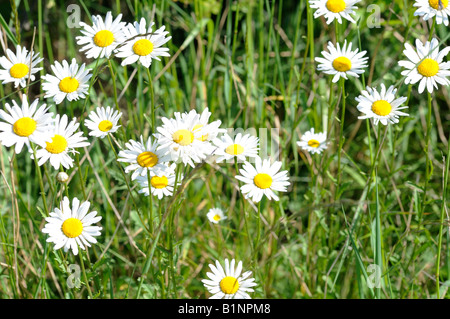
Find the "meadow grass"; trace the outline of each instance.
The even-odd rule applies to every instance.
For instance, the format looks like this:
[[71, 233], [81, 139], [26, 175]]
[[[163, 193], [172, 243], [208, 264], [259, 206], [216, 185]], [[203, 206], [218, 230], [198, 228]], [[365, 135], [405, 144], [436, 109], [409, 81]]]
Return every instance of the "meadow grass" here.
[[[67, 11], [68, 2], [55, 0], [47, 1], [2, 1], [0, 9], [1, 53], [17, 44], [34, 48], [44, 59], [40, 75], [24, 89], [17, 90], [10, 84], [0, 85], [0, 107], [23, 95], [51, 104], [51, 112], [77, 117], [86, 136], [89, 132], [82, 122], [95, 107], [109, 105], [123, 111], [122, 129], [104, 139], [89, 137], [91, 145], [79, 150], [67, 185], [56, 182], [57, 171], [48, 163], [39, 167], [25, 151], [16, 155], [13, 148], [0, 147], [0, 298], [210, 298], [202, 283], [210, 263], [227, 258], [242, 260], [246, 270], [251, 270], [257, 283], [252, 298], [446, 298], [450, 280], [448, 201], [450, 99], [448, 87], [443, 86], [431, 94], [417, 92], [417, 85], [405, 85], [398, 61], [403, 59], [404, 44], [427, 39], [433, 35], [448, 45], [448, 27], [415, 17], [412, 1], [375, 1], [380, 9], [380, 28], [369, 27], [373, 12], [365, 10], [369, 1], [358, 2], [357, 23], [326, 24], [324, 19], [315, 19], [307, 1], [172, 0], [142, 1], [72, 1], [80, 8], [81, 20], [90, 23], [91, 14], [122, 13], [126, 22], [138, 21], [142, 17], [155, 22], [157, 28], [164, 25], [173, 38], [166, 44], [172, 57], [153, 62], [149, 70], [137, 63], [123, 67], [118, 59], [86, 59], [75, 39], [80, 29], [67, 27], [73, 12]], [[161, 124], [161, 117], [172, 117], [174, 112], [201, 111], [206, 107], [212, 112], [211, 120], [222, 120], [222, 128], [277, 129], [279, 159], [289, 174], [291, 185], [278, 201], [263, 200], [258, 205], [244, 199], [235, 176], [241, 164], [203, 163], [193, 167], [178, 165], [178, 175], [184, 176], [173, 197], [144, 197], [116, 158], [128, 139], [147, 138]], [[63, 196], [89, 201], [102, 218], [100, 224], [103, 228], [96, 244], [78, 256], [54, 249], [42, 231], [47, 216], [60, 202]], [[93, 69], [88, 98], [56, 105], [42, 96], [41, 76], [49, 73], [52, 62], [73, 58]], [[360, 120], [355, 99], [366, 86], [376, 87], [382, 83], [398, 87], [398, 96], [407, 96], [408, 115], [394, 125], [374, 125], [371, 120]], [[315, 60], [330, 42], [346, 40], [367, 53], [370, 65], [360, 77], [332, 84], [331, 77], [317, 71]], [[296, 143], [302, 134], [312, 128], [327, 132], [328, 148], [321, 154], [311, 154], [300, 149]], [[221, 207], [229, 218], [216, 225], [209, 222], [205, 214], [213, 207]], [[370, 286], [378, 272], [381, 276], [380, 286]], [[68, 287], [75, 277], [80, 279], [77, 287]], [[79, 265], [79, 273], [70, 265]]]

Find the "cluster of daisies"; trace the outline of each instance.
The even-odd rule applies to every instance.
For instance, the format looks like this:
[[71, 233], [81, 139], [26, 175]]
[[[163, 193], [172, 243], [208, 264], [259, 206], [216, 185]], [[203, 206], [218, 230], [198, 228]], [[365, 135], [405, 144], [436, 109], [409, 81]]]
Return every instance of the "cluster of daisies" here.
[[[404, 84], [414, 84], [419, 83], [418, 92], [422, 93], [425, 89], [431, 94], [434, 89], [438, 89], [438, 85], [449, 86], [450, 63], [443, 60], [450, 51], [450, 46], [439, 50], [439, 41], [434, 37], [430, 41], [421, 42], [418, 38], [415, 42], [416, 48], [407, 43], [403, 52], [407, 59], [398, 62], [399, 66], [406, 68], [400, 73], [405, 77]], [[381, 83], [380, 88], [374, 87], [368, 87], [355, 99], [357, 103], [356, 108], [363, 114], [357, 118], [362, 119], [372, 119], [376, 126], [380, 121], [383, 125], [398, 123], [400, 116], [409, 116], [403, 110], [409, 107], [402, 104], [406, 102], [406, 97], [396, 97], [397, 88], [392, 85], [386, 89], [385, 84]], [[336, 83], [341, 79], [346, 80], [350, 77], [359, 77], [368, 66], [367, 62], [366, 51], [352, 50], [352, 43], [347, 44], [346, 39], [343, 45], [328, 42], [327, 51], [321, 51], [322, 57], [316, 57], [314, 61], [318, 62], [317, 70], [332, 76], [332, 82]], [[335, 20], [341, 24], [344, 18], [352, 23], [356, 23], [352, 16], [357, 8], [356, 4], [362, 0], [309, 0], [310, 8], [315, 9], [314, 18], [324, 16], [328, 25]], [[421, 16], [426, 20], [435, 17], [436, 24], [448, 25], [448, 17], [450, 13], [448, 0], [416, 0], [414, 6], [418, 8], [414, 15]], [[313, 154], [320, 153], [327, 148], [326, 133], [314, 133], [314, 128], [302, 135], [299, 146], [303, 149]]]
[[[125, 145], [125, 149], [119, 152], [118, 161], [129, 164], [125, 168], [125, 173], [131, 173], [131, 179], [137, 181], [141, 188], [140, 192], [147, 196], [151, 193], [160, 199], [164, 196], [171, 196], [182, 176], [176, 176], [177, 164], [188, 165], [192, 167], [205, 161], [226, 162], [243, 161], [243, 167], [239, 170], [240, 174], [235, 177], [244, 183], [240, 188], [245, 198], [249, 198], [258, 203], [265, 194], [268, 199], [280, 200], [274, 191], [281, 192], [286, 192], [289, 185], [287, 171], [280, 171], [283, 162], [276, 161], [272, 163], [270, 159], [261, 159], [258, 155], [258, 138], [249, 134], [244, 135], [239, 133], [232, 137], [220, 128], [221, 120], [209, 122], [211, 113], [206, 107], [201, 114], [194, 110], [185, 113], [175, 112], [173, 118], [162, 118], [163, 125], [156, 128], [156, 132], [145, 141], [141, 136], [139, 141], [130, 140]], [[254, 160], [254, 165], [250, 163], [250, 159]], [[216, 221], [220, 215], [215, 214]]]

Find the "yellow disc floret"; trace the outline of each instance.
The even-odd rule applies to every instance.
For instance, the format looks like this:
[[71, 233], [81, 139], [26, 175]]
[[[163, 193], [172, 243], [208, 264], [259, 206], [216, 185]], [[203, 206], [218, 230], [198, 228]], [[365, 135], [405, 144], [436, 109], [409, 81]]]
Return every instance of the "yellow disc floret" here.
[[436, 10], [442, 10], [448, 7], [448, 0], [429, 0], [429, 5]]
[[427, 77], [431, 77], [435, 75], [439, 72], [439, 64], [434, 60], [430, 58], [427, 58], [421, 62], [417, 68], [417, 71], [423, 76]]
[[13, 130], [15, 134], [20, 136], [23, 137], [27, 137], [29, 136], [36, 130], [37, 124], [35, 120], [29, 117], [23, 117], [16, 121], [13, 126]]
[[351, 61], [346, 57], [342, 56], [337, 58], [333, 61], [332, 65], [334, 69], [340, 72], [345, 72], [350, 70], [352, 65]]
[[372, 111], [376, 114], [380, 116], [384, 116], [389, 115], [392, 109], [392, 107], [390, 103], [384, 100], [377, 100], [379, 101], [375, 101], [372, 105]]
[[107, 132], [112, 129], [113, 125], [114, 124], [110, 121], [108, 120], [104, 120], [100, 122], [98, 126], [99, 130], [103, 132]]
[[77, 90], [79, 86], [79, 83], [77, 79], [72, 77], [66, 77], [60, 81], [59, 86], [60, 90], [65, 93], [71, 93]]
[[332, 12], [334, 13], [338, 13], [344, 11], [346, 7], [346, 4], [344, 0], [328, 0], [326, 4], [327, 9]]
[[218, 221], [222, 218], [217, 214], [213, 216], [213, 219], [216, 221]]
[[97, 32], [94, 37], [94, 42], [97, 46], [102, 47], [106, 47], [112, 44], [114, 40], [114, 36], [112, 32], [108, 30], [102, 30], [98, 32]]
[[[205, 134], [198, 138], [197, 139], [203, 142], [207, 141], [208, 137], [208, 134]], [[203, 125], [199, 124], [198, 124], [194, 126], [193, 131], [195, 131], [203, 127]]]
[[68, 145], [67, 141], [63, 136], [56, 134], [55, 134], [53, 138], [51, 143], [47, 142], [46, 143], [46, 150], [51, 153], [53, 154], [57, 154], [61, 153], [66, 149]]
[[226, 276], [228, 277], [224, 277], [220, 282], [220, 287], [223, 293], [228, 294], [234, 294], [238, 291], [239, 287], [239, 283], [237, 279], [231, 276]]
[[153, 50], [154, 47], [152, 42], [147, 39], [140, 39], [134, 43], [133, 48], [134, 53], [140, 56], [146, 56], [150, 54]]
[[229, 146], [228, 146], [225, 151], [227, 154], [234, 155], [238, 155], [244, 152], [244, 148], [241, 145], [237, 144], [233, 144]]
[[151, 167], [155, 166], [158, 162], [158, 156], [151, 152], [148, 151], [140, 153], [137, 158], [137, 163], [142, 167]]
[[73, 218], [68, 218], [63, 222], [62, 226], [62, 230], [65, 235], [70, 238], [75, 238], [79, 236], [82, 232], [83, 231], [83, 227], [82, 223], [79, 219]]
[[176, 131], [172, 136], [174, 142], [178, 143], [179, 145], [186, 146], [192, 143], [194, 139], [194, 134], [191, 132], [185, 129], [181, 129], [181, 130]]
[[168, 184], [168, 180], [166, 176], [160, 176], [162, 177], [154, 176], [153, 176], [150, 181], [152, 187], [159, 189], [165, 188]]
[[20, 63], [15, 63], [10, 69], [10, 75], [15, 78], [20, 79], [18, 78], [22, 78], [25, 76], [29, 73], [29, 68], [26, 64]]
[[310, 139], [308, 142], [308, 146], [315, 148], [319, 147], [320, 143], [320, 142], [314, 139]]
[[254, 184], [261, 189], [265, 189], [270, 187], [272, 184], [272, 177], [269, 175], [265, 173], [258, 173], [254, 178]]

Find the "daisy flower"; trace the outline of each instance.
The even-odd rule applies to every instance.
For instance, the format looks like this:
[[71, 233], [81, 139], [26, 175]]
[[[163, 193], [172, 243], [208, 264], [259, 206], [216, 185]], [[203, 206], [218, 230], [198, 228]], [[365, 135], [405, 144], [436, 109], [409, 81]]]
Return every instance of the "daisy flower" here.
[[54, 113], [48, 113], [48, 108], [45, 103], [38, 107], [39, 100], [35, 99], [33, 103], [29, 104], [25, 96], [22, 102], [22, 106], [20, 106], [14, 101], [12, 101], [12, 107], [7, 103], [5, 103], [6, 113], [4, 110], [0, 110], [0, 119], [7, 122], [0, 122], [0, 141], [4, 146], [9, 147], [15, 145], [15, 152], [16, 154], [20, 153], [25, 144], [30, 150], [30, 141], [41, 146], [45, 146], [45, 141], [51, 141], [51, 133], [49, 132], [52, 128], [53, 121], [52, 117]]
[[3, 69], [0, 69], [0, 80], [3, 80], [2, 84], [13, 82], [16, 89], [19, 85], [24, 88], [26, 86], [28, 77], [30, 76], [30, 80], [34, 81], [36, 76], [32, 75], [42, 69], [41, 67], [34, 67], [44, 59], [39, 57], [39, 52], [35, 53], [32, 57], [31, 54], [33, 52], [28, 53], [28, 50], [24, 47], [17, 45], [16, 48], [16, 55], [9, 49], [6, 50], [6, 56], [0, 57], [0, 64]]
[[235, 259], [231, 259], [231, 264], [228, 259], [225, 259], [225, 270], [217, 259], [215, 265], [209, 264], [212, 273], [208, 271], [207, 275], [209, 279], [202, 279], [205, 288], [213, 295], [209, 299], [251, 299], [248, 293], [254, 291], [252, 287], [256, 286], [255, 279], [250, 277], [253, 272], [249, 271], [242, 273], [242, 261], [239, 261], [237, 266], [235, 269]]
[[219, 208], [213, 208], [208, 211], [207, 216], [210, 222], [217, 224], [218, 224], [219, 221], [227, 219], [227, 217], [225, 216], [223, 211]]
[[271, 165], [270, 160], [265, 158], [263, 161], [260, 157], [255, 157], [255, 166], [246, 161], [243, 165], [243, 168], [239, 170], [242, 176], [238, 175], [235, 177], [246, 184], [240, 188], [246, 199], [251, 198], [254, 202], [258, 202], [262, 199], [263, 195], [267, 196], [269, 200], [273, 199], [277, 201], [279, 200], [278, 196], [273, 192], [276, 191], [287, 192], [287, 186], [290, 185], [286, 170], [279, 172], [283, 162], [276, 161]]
[[228, 161], [236, 158], [237, 160], [244, 161], [249, 157], [253, 158], [258, 156], [258, 138], [249, 134], [243, 135], [239, 132], [233, 140], [228, 134], [225, 134], [219, 138], [216, 138], [213, 142], [217, 147], [214, 154], [219, 156], [215, 162], [221, 162], [224, 160]]
[[178, 112], [174, 112], [175, 119], [162, 118], [163, 126], [157, 128], [158, 133], [155, 134], [162, 149], [166, 149], [174, 162], [180, 160], [186, 165], [188, 164], [195, 168], [194, 162], [199, 163], [209, 155], [210, 155], [211, 148], [209, 143], [201, 140], [204, 133], [203, 127], [195, 130], [193, 129], [199, 122], [199, 115], [193, 112], [183, 116]]
[[[198, 117], [198, 122], [194, 125], [193, 130], [194, 131], [202, 129], [203, 135], [200, 137], [198, 139], [204, 142], [207, 141], [211, 141], [216, 138], [218, 134], [226, 132], [226, 129], [220, 129], [221, 121], [217, 120], [210, 123], [208, 123], [210, 117], [212, 113], [206, 107]], [[182, 113], [182, 119], [184, 120], [193, 115], [194, 113], [196, 116], [197, 112], [194, 110], [192, 110], [188, 113]]]
[[436, 16], [436, 24], [443, 24], [448, 27], [449, 21], [448, 15], [450, 15], [449, 0], [416, 0], [413, 6], [419, 8], [415, 11], [414, 16], [422, 16], [423, 20], [427, 21], [428, 20]]
[[75, 148], [84, 147], [91, 144], [87, 142], [87, 138], [82, 136], [83, 132], [74, 133], [78, 128], [80, 124], [76, 122], [76, 117], [69, 124], [67, 115], [64, 114], [61, 118], [58, 113], [54, 122], [54, 128], [51, 134], [51, 142], [46, 142], [46, 146], [43, 148], [36, 151], [36, 158], [39, 159], [38, 163], [39, 167], [49, 160], [51, 165], [57, 170], [62, 166], [67, 169], [73, 166], [73, 160], [68, 153], [78, 153]]
[[141, 18], [140, 22], [134, 22], [134, 24], [129, 23], [123, 30], [126, 38], [124, 44], [118, 47], [116, 51], [117, 52], [116, 56], [124, 59], [121, 64], [123, 66], [134, 63], [138, 61], [147, 68], [149, 67], [153, 59], [160, 60], [159, 56], [170, 56], [168, 48], [160, 47], [171, 39], [171, 36], [167, 37], [166, 36], [169, 32], [165, 31], [165, 25], [154, 32], [153, 31], [153, 21], [146, 29], [146, 19]]
[[140, 141], [129, 140], [129, 142], [125, 144], [126, 149], [119, 152], [118, 157], [118, 162], [125, 162], [131, 164], [125, 168], [125, 172], [128, 173], [134, 171], [131, 178], [133, 180], [140, 176], [147, 176], [148, 171], [166, 170], [167, 166], [167, 162], [170, 161], [170, 156], [166, 155], [166, 150], [160, 149], [158, 143], [152, 141], [150, 136], [145, 144], [142, 136], [140, 136]]
[[422, 93], [426, 87], [429, 93], [433, 93], [433, 88], [438, 88], [437, 84], [448, 86], [450, 82], [447, 78], [450, 74], [450, 62], [443, 62], [443, 58], [450, 52], [450, 47], [446, 47], [440, 52], [438, 48], [439, 44], [438, 39], [434, 38], [430, 41], [432, 42], [426, 41], [424, 45], [419, 39], [416, 39], [416, 47], [417, 51], [409, 44], [405, 42], [405, 49], [403, 52], [410, 61], [405, 60], [399, 61], [399, 65], [407, 69], [400, 74], [406, 76], [405, 84], [414, 84], [420, 81], [419, 85], [418, 92]]
[[89, 115], [89, 119], [85, 119], [85, 125], [91, 130], [89, 134], [91, 136], [102, 138], [106, 137], [109, 133], [115, 133], [121, 125], [117, 125], [122, 113], [114, 109], [107, 105], [106, 109], [103, 107], [98, 107], [95, 111], [91, 111]]
[[[154, 171], [150, 171], [150, 179], [151, 191], [152, 195], [156, 196], [161, 199], [165, 196], [172, 196], [174, 189], [176, 177], [175, 172], [176, 164], [173, 164], [164, 170]], [[141, 186], [141, 190], [139, 190], [139, 193], [143, 193], [145, 196], [149, 196], [149, 190], [148, 183], [149, 179], [148, 176], [138, 176], [136, 180], [139, 184]], [[177, 186], [181, 184], [181, 182], [177, 180]], [[181, 175], [180, 179], [181, 181], [183, 177]]]
[[355, 14], [355, 10], [357, 9], [356, 3], [360, 2], [362, 0], [310, 0], [309, 2], [311, 9], [317, 9], [314, 13], [314, 18], [319, 18], [317, 17], [323, 16], [327, 19], [326, 23], [328, 24], [332, 23], [337, 18], [338, 23], [342, 25], [342, 18], [343, 18], [353, 23], [356, 23], [354, 19], [350, 16]]
[[100, 15], [92, 16], [92, 27], [83, 22], [80, 22], [80, 26], [84, 28], [80, 32], [84, 35], [76, 37], [78, 45], [84, 45], [80, 50], [85, 52], [87, 58], [102, 58], [104, 57], [109, 58], [116, 47], [125, 40], [124, 34], [122, 30], [126, 24], [125, 22], [120, 22], [123, 14], [119, 14], [114, 21], [111, 12], [107, 12], [104, 22]]
[[375, 126], [380, 122], [384, 125], [391, 123], [399, 123], [399, 116], [408, 116], [408, 114], [398, 110], [409, 108], [406, 106], [399, 106], [407, 100], [407, 97], [394, 98], [397, 90], [391, 85], [386, 92], [385, 84], [381, 84], [381, 92], [379, 92], [374, 88], [367, 87], [366, 90], [361, 91], [361, 95], [354, 99], [358, 102], [357, 109], [365, 115], [357, 117], [361, 119], [373, 118]]
[[51, 242], [55, 244], [54, 251], [63, 248], [66, 253], [70, 248], [75, 256], [78, 254], [78, 247], [84, 250], [98, 241], [93, 237], [101, 235], [102, 227], [91, 225], [98, 222], [103, 218], [97, 215], [97, 211], [93, 211], [89, 213], [90, 201], [81, 202], [75, 197], [72, 201], [72, 207], [70, 207], [70, 201], [66, 196], [60, 204], [60, 208], [56, 208], [50, 213], [50, 217], [45, 218], [47, 223], [41, 231], [49, 235], [47, 242]]
[[325, 73], [326, 74], [334, 75], [332, 82], [336, 83], [342, 76], [345, 80], [349, 76], [357, 77], [365, 71], [362, 69], [368, 67], [367, 61], [369, 57], [364, 57], [366, 50], [358, 53], [359, 49], [351, 50], [352, 44], [351, 42], [347, 47], [346, 39], [341, 50], [339, 42], [336, 49], [330, 41], [327, 47], [329, 52], [323, 51], [321, 52], [323, 57], [316, 57], [315, 60], [319, 63], [317, 70]]
[[320, 154], [324, 150], [327, 148], [326, 136], [326, 132], [316, 133], [314, 132], [314, 128], [311, 128], [311, 130], [306, 132], [302, 135], [301, 139], [297, 143], [297, 145], [303, 149], [313, 154]]
[[66, 60], [63, 60], [61, 65], [57, 60], [51, 68], [55, 76], [48, 74], [42, 77], [45, 81], [41, 86], [46, 93], [44, 97], [49, 98], [53, 97], [53, 99], [56, 104], [60, 104], [65, 98], [69, 101], [85, 98], [88, 92], [89, 85], [88, 82], [92, 75], [93, 74], [89, 74], [90, 69], [86, 69], [84, 63], [79, 67], [74, 58], [70, 66]]

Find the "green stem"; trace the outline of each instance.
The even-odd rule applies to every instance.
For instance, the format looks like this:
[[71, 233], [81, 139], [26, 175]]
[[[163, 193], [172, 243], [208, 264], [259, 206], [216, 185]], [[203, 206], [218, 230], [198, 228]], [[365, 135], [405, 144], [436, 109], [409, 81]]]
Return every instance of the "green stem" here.
[[87, 277], [86, 273], [83, 259], [82, 254], [83, 251], [80, 248], [79, 253], [79, 257], [83, 274], [85, 282], [88, 292], [90, 298], [93, 299], [93, 297], [89, 283]]
[[[443, 182], [443, 190], [441, 207], [440, 218], [440, 223], [438, 243], [438, 251], [436, 259], [436, 268], [435, 273], [436, 273], [435, 277], [436, 281], [436, 291], [437, 299], [440, 299], [440, 264], [442, 244], [444, 222], [445, 210], [447, 206], [447, 200], [446, 202], [447, 192], [448, 176], [450, 168], [450, 137], [449, 139], [447, 149], [447, 155], [445, 168]], [[448, 273], [447, 276], [450, 276]]]
[[335, 200], [336, 200], [340, 197], [339, 193], [340, 189], [341, 177], [341, 155], [344, 142], [343, 132], [344, 128], [345, 114], [346, 102], [345, 83], [345, 79], [341, 77], [340, 82], [342, 101], [342, 109], [341, 114], [340, 129], [339, 133], [338, 156], [338, 161], [337, 166], [338, 164], [337, 170], [338, 168], [337, 175], [337, 184], [335, 196]]

